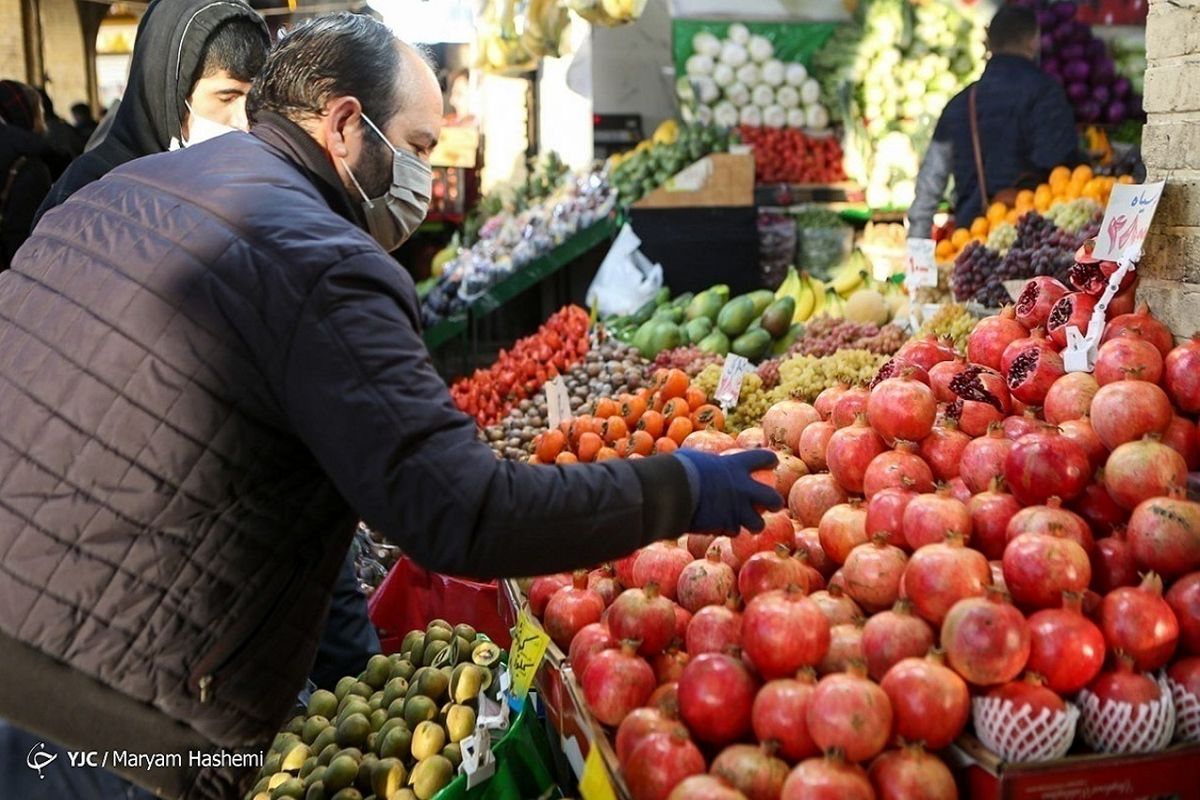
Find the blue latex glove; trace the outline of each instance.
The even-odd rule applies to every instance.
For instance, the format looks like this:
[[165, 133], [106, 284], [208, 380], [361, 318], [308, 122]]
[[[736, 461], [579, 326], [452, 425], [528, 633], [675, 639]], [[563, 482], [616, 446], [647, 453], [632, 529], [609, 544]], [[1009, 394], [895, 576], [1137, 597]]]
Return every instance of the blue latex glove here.
[[778, 464], [777, 456], [768, 449], [756, 449], [725, 456], [720, 456], [689, 449], [676, 451], [674, 455], [681, 461], [689, 475], [696, 503], [691, 530], [699, 532], [722, 532], [734, 534], [743, 526], [754, 533], [764, 529], [764, 521], [756, 507], [774, 511], [783, 507], [783, 498], [772, 488], [753, 479], [749, 474], [756, 470], [772, 468]]

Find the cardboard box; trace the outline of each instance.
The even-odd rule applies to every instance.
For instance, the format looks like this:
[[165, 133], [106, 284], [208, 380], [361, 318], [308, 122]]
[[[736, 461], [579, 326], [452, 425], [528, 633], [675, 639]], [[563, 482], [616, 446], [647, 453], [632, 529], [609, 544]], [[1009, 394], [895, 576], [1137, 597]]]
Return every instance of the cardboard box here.
[[983, 746], [973, 735], [962, 735], [944, 756], [960, 771], [960, 788], [962, 796], [978, 800], [1129, 800], [1133, 798], [1166, 797], [1181, 800], [1200, 800], [1200, 745], [1178, 745], [1161, 752], [1140, 755], [1080, 754], [1053, 761], [1027, 764], [1009, 764]]
[[674, 177], [665, 185], [654, 190], [634, 204], [632, 208], [682, 208], [745, 207], [754, 205], [754, 162], [753, 155], [718, 153], [703, 158]]

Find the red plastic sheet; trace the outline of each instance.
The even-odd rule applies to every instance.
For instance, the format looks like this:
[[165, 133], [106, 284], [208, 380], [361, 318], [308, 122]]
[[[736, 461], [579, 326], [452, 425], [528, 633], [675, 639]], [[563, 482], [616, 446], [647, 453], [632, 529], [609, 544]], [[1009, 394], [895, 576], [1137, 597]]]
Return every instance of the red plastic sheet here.
[[504, 648], [510, 647], [510, 632], [499, 616], [497, 586], [495, 582], [483, 583], [426, 571], [406, 557], [402, 556], [370, 599], [368, 606], [370, 618], [378, 629], [384, 654], [398, 651], [404, 634], [413, 629], [424, 629], [431, 619], [441, 618], [453, 624], [468, 623]]

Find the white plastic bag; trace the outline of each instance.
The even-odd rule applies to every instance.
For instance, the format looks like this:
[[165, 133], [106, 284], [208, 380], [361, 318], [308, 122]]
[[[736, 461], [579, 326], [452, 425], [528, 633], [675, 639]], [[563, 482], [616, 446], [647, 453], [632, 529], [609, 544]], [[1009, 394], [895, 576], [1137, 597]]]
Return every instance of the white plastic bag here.
[[652, 264], [638, 250], [641, 242], [627, 223], [613, 242], [586, 294], [586, 300], [589, 306], [596, 304], [602, 316], [630, 313], [654, 297], [663, 284], [663, 272], [660, 264]]

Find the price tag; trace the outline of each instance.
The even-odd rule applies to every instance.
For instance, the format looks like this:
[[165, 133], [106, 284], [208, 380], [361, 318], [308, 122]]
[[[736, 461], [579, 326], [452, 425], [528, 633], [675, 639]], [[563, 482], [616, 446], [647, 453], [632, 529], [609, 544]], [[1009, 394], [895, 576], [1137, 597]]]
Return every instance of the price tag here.
[[510, 709], [505, 696], [502, 691], [499, 702], [493, 700], [485, 693], [479, 694], [478, 724], [489, 729], [502, 731], [507, 729], [509, 723]]
[[460, 742], [460, 751], [462, 758], [460, 766], [460, 771], [467, 776], [467, 789], [473, 788], [494, 775], [495, 769], [495, 760], [491, 750], [491, 743], [490, 734], [487, 728], [482, 726], [477, 726], [475, 733]]
[[1165, 182], [1159, 182], [1139, 185], [1133, 184], [1116, 184], [1112, 190], [1095, 244], [1093, 256], [1100, 260], [1117, 261], [1124, 257], [1137, 261], [1161, 196]]
[[543, 659], [550, 640], [548, 635], [531, 620], [526, 609], [520, 608], [517, 623], [513, 636], [508, 665], [512, 675], [512, 694], [514, 699], [522, 699], [528, 694], [537, 671]]
[[579, 791], [583, 800], [616, 800], [616, 796], [598, 747], [593, 744], [584, 763], [583, 772], [579, 782]]
[[935, 244], [932, 239], [908, 239], [907, 247], [906, 269], [910, 288], [934, 287], [938, 286], [938, 273], [935, 261]]
[[565, 382], [561, 376], [558, 376], [545, 384], [546, 389], [549, 427], [552, 430], [558, 428], [561, 423], [572, 418], [569, 394]]
[[713, 398], [727, 411], [737, 405], [743, 377], [753, 371], [753, 367], [748, 360], [735, 354], [729, 354], [726, 358], [722, 372]]

